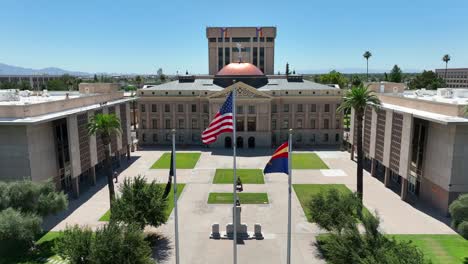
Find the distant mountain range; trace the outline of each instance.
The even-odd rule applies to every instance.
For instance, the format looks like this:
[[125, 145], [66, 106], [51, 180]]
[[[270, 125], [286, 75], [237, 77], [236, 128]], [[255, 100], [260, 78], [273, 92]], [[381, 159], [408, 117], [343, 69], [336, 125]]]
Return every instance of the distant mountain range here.
[[70, 71], [55, 67], [49, 67], [41, 69], [37, 69], [27, 68], [9, 65], [1, 63], [0, 64], [0, 75], [60, 75], [67, 74], [77, 76], [88, 76], [92, 74], [85, 72], [74, 71]]

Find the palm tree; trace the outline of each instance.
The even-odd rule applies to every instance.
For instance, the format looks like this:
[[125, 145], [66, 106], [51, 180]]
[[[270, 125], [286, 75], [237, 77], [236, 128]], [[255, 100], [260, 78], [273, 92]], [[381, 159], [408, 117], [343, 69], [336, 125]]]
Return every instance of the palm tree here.
[[452, 59], [451, 58], [449, 54], [445, 54], [447, 55], [444, 55], [442, 59], [446, 64], [445, 73], [445, 78], [444, 78], [446, 81], [447, 75], [448, 62]]
[[111, 205], [115, 198], [115, 193], [113, 179], [113, 173], [110, 155], [110, 150], [111, 136], [121, 132], [121, 128], [120, 119], [114, 114], [96, 114], [90, 121], [88, 124], [88, 131], [89, 135], [96, 135], [101, 137], [102, 142], [105, 146], [104, 150], [105, 154], [105, 166], [107, 174], [110, 201]]
[[363, 144], [362, 140], [363, 124], [363, 119], [366, 107], [371, 107], [375, 108], [380, 105], [380, 101], [378, 97], [370, 90], [366, 87], [361, 84], [360, 86], [356, 86], [348, 90], [343, 98], [343, 101], [339, 107], [337, 111], [345, 111], [352, 108], [354, 109], [355, 119], [354, 124], [356, 128], [355, 130], [357, 141], [356, 143], [357, 147], [357, 191], [358, 195], [362, 203], [363, 191]]
[[368, 61], [369, 59], [372, 55], [370, 51], [366, 51], [363, 55], [363, 56], [366, 60], [367, 66], [366, 81], [368, 82], [369, 81], [368, 74], [369, 73], [368, 70]]

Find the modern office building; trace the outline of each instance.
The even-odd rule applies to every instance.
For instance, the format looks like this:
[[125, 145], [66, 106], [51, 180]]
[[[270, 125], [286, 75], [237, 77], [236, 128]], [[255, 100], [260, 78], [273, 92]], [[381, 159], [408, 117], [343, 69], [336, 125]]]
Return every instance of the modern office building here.
[[445, 69], [436, 69], [436, 73], [440, 78], [444, 79], [446, 83], [448, 88], [468, 88], [468, 68], [447, 68], [447, 74]]
[[[289, 128], [294, 129], [294, 146], [321, 145], [341, 145], [342, 133], [342, 113], [336, 110], [341, 101], [343, 91], [337, 88], [308, 81], [297, 75], [283, 76], [266, 76], [255, 65], [248, 63], [231, 63], [222, 68], [215, 76], [180, 76], [178, 80], [158, 85], [147, 85], [142, 89], [138, 90], [140, 115], [138, 134], [140, 144], [146, 144], [167, 145], [171, 143], [171, 129], [177, 129], [177, 143], [183, 145], [202, 145], [200, 136], [227, 97], [228, 93], [235, 89], [237, 93], [236, 102], [236, 109], [237, 143], [239, 148], [271, 147], [286, 141]], [[222, 134], [217, 141], [209, 146], [230, 148], [232, 144], [231, 134]]]
[[88, 136], [87, 125], [90, 119], [97, 113], [115, 113], [121, 120], [121, 133], [112, 137], [111, 142], [111, 151], [114, 161], [118, 164], [125, 154], [129, 155], [130, 135], [130, 110], [129, 103], [134, 98], [124, 98], [123, 92], [119, 91], [119, 86], [114, 84], [96, 83], [90, 84], [82, 83], [79, 87], [79, 92], [34, 92], [7, 90], [0, 92], [0, 180], [22, 180], [43, 181], [52, 179], [58, 188], [78, 196], [80, 192], [80, 185], [87, 184], [94, 184], [96, 180], [96, 171], [102, 167], [104, 156], [104, 146], [99, 135]]
[[0, 83], [6, 83], [4, 82], [15, 83], [19, 83], [24, 82], [30, 85], [31, 89], [34, 90], [40, 90], [44, 88], [44, 87], [47, 88], [47, 83], [48, 81], [60, 78], [62, 76], [56, 75], [0, 75]]
[[[411, 203], [421, 200], [442, 212], [447, 213], [449, 204], [461, 194], [468, 192], [468, 165], [466, 161], [468, 156], [468, 120], [465, 116], [465, 108], [468, 103], [468, 89], [458, 89], [442, 88], [435, 91], [422, 90], [399, 92], [377, 93], [383, 105], [377, 109], [370, 107], [366, 108], [363, 126], [363, 149], [365, 156], [365, 168], [370, 171], [373, 176], [381, 180], [385, 185], [401, 195], [402, 199]], [[354, 111], [352, 112], [350, 143], [356, 142]], [[355, 153], [354, 144], [352, 150], [352, 158]]]
[[239, 62], [239, 54], [242, 58], [243, 62], [247, 62], [254, 65], [267, 75], [274, 75], [274, 56], [276, 32], [276, 27], [208, 27], [206, 30], [206, 35], [208, 42], [209, 66], [209, 74], [214, 75], [225, 66], [232, 62]]

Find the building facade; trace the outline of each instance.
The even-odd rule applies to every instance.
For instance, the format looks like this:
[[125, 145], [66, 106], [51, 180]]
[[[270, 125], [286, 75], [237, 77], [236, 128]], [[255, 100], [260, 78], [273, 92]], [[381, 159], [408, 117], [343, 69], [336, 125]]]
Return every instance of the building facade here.
[[438, 77], [443, 78], [446, 83], [448, 88], [468, 88], [468, 68], [447, 68], [447, 74], [445, 69], [436, 69], [436, 73]]
[[[274, 56], [276, 32], [276, 27], [208, 27], [206, 30], [206, 35], [208, 42], [209, 66], [209, 74], [214, 75], [225, 66], [232, 62], [239, 62], [239, 54], [242, 58], [242, 61], [250, 63], [259, 68], [264, 74], [269, 75], [274, 74]], [[238, 43], [241, 47], [239, 52]]]
[[[446, 213], [451, 202], [461, 194], [468, 192], [468, 178], [466, 174], [468, 167], [466, 160], [468, 156], [466, 149], [468, 142], [468, 120], [464, 115], [464, 109], [468, 102], [468, 89], [456, 89], [442, 88], [435, 91], [418, 90], [399, 93], [378, 93], [382, 106], [376, 109], [368, 107], [365, 112], [363, 127], [363, 150], [365, 157], [365, 167], [372, 175], [380, 180], [388, 187], [400, 195], [402, 199], [411, 203], [415, 203], [419, 200], [429, 204], [441, 212]], [[356, 142], [354, 114], [352, 114], [350, 143]], [[351, 151], [354, 157], [354, 144]]]
[[[265, 76], [255, 65], [248, 63], [230, 63], [214, 76], [180, 76], [179, 80], [159, 85], [147, 85], [138, 91], [140, 116], [139, 125], [139, 143], [145, 145], [167, 145], [171, 143], [171, 129], [177, 129], [177, 143], [183, 145], [202, 145], [201, 138], [202, 131], [206, 128], [225, 100], [229, 92], [236, 90], [236, 110], [237, 143], [239, 148], [249, 148], [277, 146], [287, 140], [289, 128], [294, 130], [294, 145], [298, 146], [317, 145], [341, 145], [342, 133], [342, 114], [336, 110], [342, 99], [341, 89], [304, 80], [301, 76]], [[232, 147], [232, 136], [228, 133], [220, 136], [217, 141], [210, 146], [222, 148]]]
[[111, 151], [114, 161], [119, 164], [124, 155], [129, 155], [130, 135], [130, 111], [129, 102], [134, 99], [124, 97], [122, 92], [118, 91], [118, 85], [97, 83], [89, 84], [81, 83], [79, 92], [42, 92], [38, 93], [11, 91], [0, 91], [0, 166], [0, 180], [21, 180], [44, 181], [52, 179], [58, 188], [78, 196], [80, 192], [80, 185], [95, 184], [96, 180], [96, 174], [103, 166], [105, 148], [99, 135], [88, 135], [87, 124], [94, 115], [100, 113], [114, 113], [121, 121], [121, 133], [111, 137]]

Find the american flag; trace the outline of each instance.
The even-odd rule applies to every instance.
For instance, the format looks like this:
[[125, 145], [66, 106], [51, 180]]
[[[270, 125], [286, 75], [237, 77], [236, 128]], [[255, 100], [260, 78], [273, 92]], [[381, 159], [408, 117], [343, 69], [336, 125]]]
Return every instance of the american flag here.
[[202, 132], [202, 142], [205, 144], [211, 144], [217, 140], [217, 136], [223, 133], [229, 132], [233, 132], [234, 127], [233, 122], [233, 93], [231, 92], [219, 111], [206, 129]]

